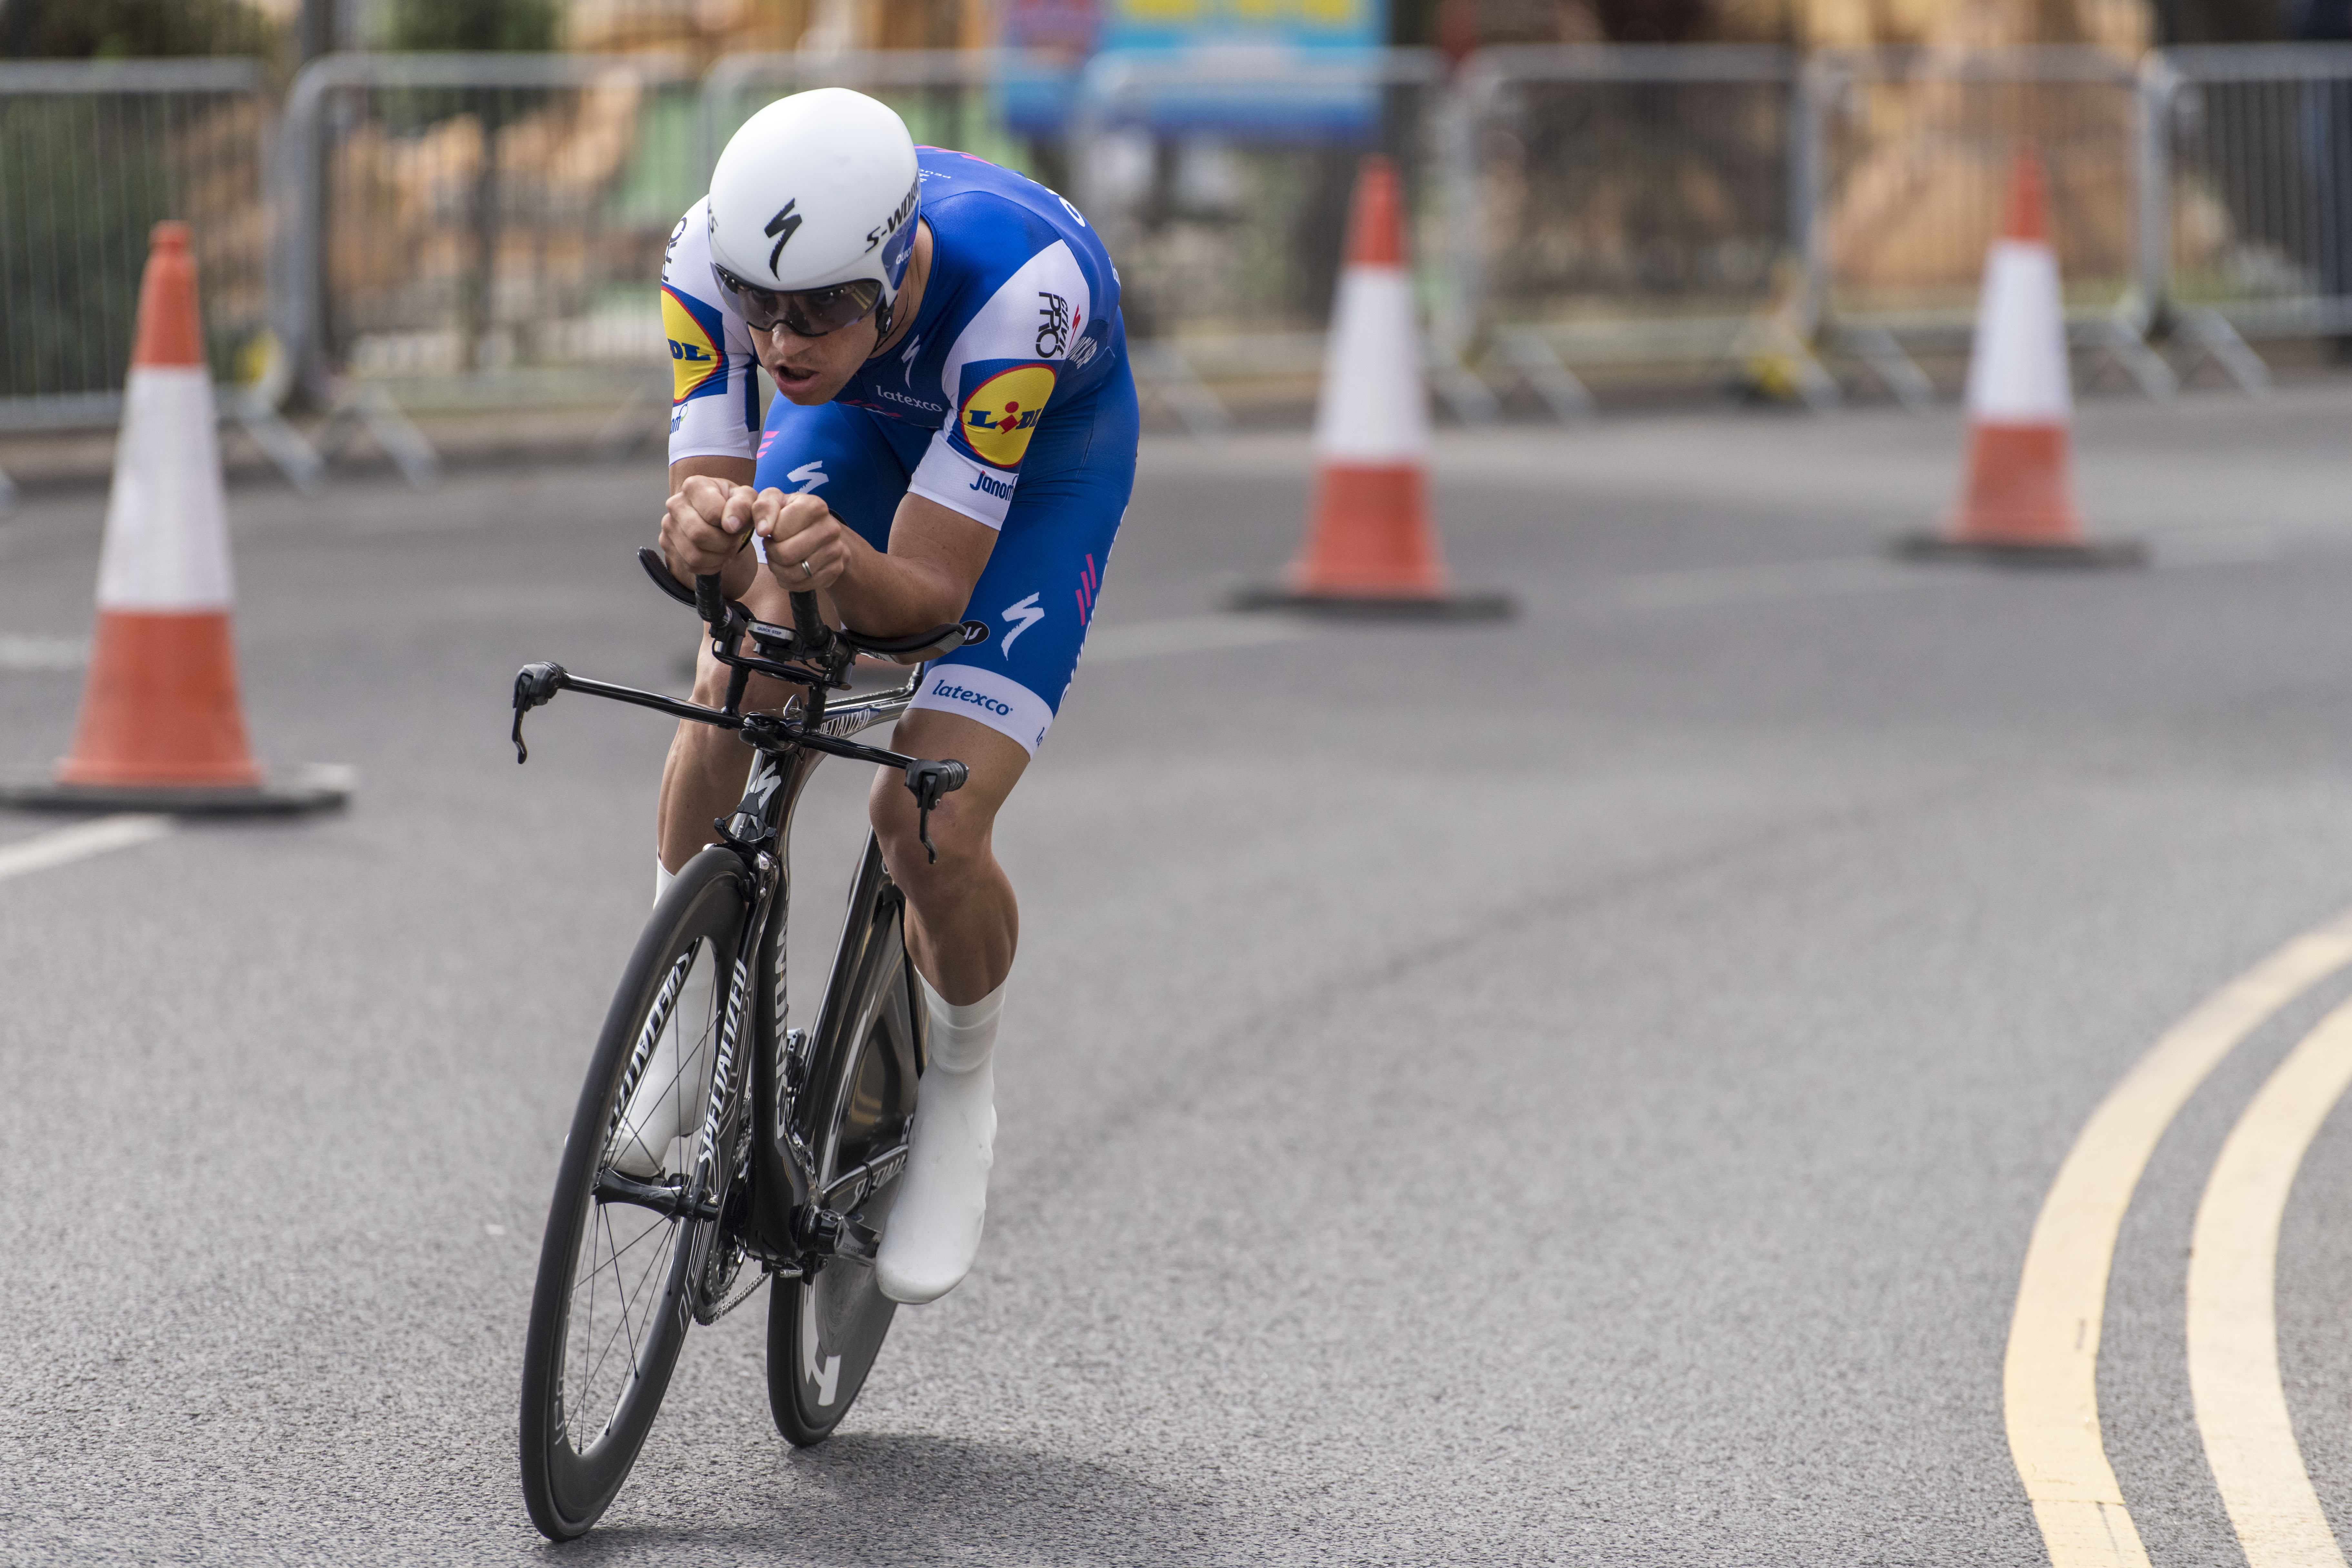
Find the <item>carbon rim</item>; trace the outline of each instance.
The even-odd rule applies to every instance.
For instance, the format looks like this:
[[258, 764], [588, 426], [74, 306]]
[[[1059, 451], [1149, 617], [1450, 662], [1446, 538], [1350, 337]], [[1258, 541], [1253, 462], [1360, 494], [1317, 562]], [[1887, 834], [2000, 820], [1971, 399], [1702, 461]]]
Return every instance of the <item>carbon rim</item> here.
[[[593, 1464], [643, 1379], [685, 1281], [689, 1253], [703, 1226], [634, 1204], [597, 1198], [587, 1204], [572, 1270], [556, 1395], [564, 1442], [583, 1461]], [[601, 1177], [631, 1140], [624, 1124], [625, 1109], [643, 1079], [656, 1077], [644, 1091], [684, 1093], [690, 1121], [699, 1122], [724, 987], [713, 984], [698, 1017], [678, 1016], [698, 966], [707, 973], [716, 966], [716, 948], [699, 937], [674, 961], [645, 1021], [608, 1114], [596, 1172]], [[656, 1185], [687, 1185], [692, 1178], [695, 1137], [691, 1134], [647, 1152], [663, 1167]], [[653, 1069], [656, 1038], [674, 1018], [683, 1034], [677, 1071], [663, 1081]]]

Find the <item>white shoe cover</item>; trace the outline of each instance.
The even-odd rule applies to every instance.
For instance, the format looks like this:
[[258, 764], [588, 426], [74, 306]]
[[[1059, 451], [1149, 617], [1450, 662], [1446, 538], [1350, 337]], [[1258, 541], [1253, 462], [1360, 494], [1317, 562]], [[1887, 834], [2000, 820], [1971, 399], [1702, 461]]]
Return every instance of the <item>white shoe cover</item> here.
[[877, 1283], [884, 1295], [905, 1305], [930, 1302], [951, 1289], [970, 1272], [982, 1237], [995, 1126], [992, 1055], [1004, 987], [969, 1005], [948, 1005], [925, 982], [922, 988], [930, 1016], [930, 1059], [922, 1079], [906, 1171], [876, 1261]]
[[[711, 1017], [715, 961], [707, 945], [690, 970], [622, 1119], [611, 1164], [614, 1171], [647, 1182], [663, 1173], [671, 1143], [697, 1129], [716, 1040]], [[656, 900], [674, 877], [657, 867]]]

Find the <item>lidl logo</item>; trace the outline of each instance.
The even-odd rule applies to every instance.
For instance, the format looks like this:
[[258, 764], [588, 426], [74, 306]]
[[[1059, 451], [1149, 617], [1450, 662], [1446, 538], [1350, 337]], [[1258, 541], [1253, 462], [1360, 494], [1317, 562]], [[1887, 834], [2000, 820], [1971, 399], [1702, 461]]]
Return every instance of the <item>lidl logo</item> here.
[[1056, 383], [1052, 366], [1028, 363], [988, 375], [962, 402], [957, 425], [963, 442], [976, 457], [998, 468], [1017, 468]]
[[673, 405], [724, 391], [726, 384], [726, 361], [722, 351], [723, 332], [717, 310], [665, 285], [661, 291], [662, 311], [668, 349], [673, 363]]

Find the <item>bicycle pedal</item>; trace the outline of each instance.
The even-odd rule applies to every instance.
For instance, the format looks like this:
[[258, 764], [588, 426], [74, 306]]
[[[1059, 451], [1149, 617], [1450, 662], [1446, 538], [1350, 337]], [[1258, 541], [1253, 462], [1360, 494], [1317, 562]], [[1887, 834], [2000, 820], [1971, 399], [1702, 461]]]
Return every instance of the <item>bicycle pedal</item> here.
[[870, 1262], [878, 1249], [880, 1235], [854, 1217], [834, 1210], [814, 1207], [804, 1210], [795, 1226], [809, 1253], [818, 1258], [839, 1257]]

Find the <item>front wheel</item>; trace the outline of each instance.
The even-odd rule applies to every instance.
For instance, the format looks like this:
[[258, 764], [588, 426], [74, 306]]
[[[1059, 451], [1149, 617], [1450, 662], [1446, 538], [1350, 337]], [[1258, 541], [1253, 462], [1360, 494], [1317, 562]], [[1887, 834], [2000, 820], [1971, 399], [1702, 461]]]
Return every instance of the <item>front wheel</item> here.
[[[564, 1147], [542, 1247], [525, 1347], [520, 1432], [522, 1492], [534, 1524], [551, 1541], [576, 1538], [594, 1525], [625, 1481], [661, 1403], [696, 1301], [695, 1271], [709, 1258], [714, 1222], [701, 1215], [722, 1200], [735, 1162], [699, 1150], [699, 1130], [749, 905], [741, 864], [730, 851], [712, 847], [690, 861], [663, 895], [628, 963], [602, 1029]], [[640, 1133], [647, 1119], [625, 1113], [666, 1091], [684, 1105], [677, 1137], [650, 1151]]]
[[[872, 1242], [885, 1230], [905, 1163], [915, 1107], [922, 1049], [912, 970], [903, 942], [901, 897], [882, 871], [878, 851], [870, 839], [814, 1037], [808, 1053], [805, 1090], [794, 1104], [794, 1125], [814, 1161], [816, 1198]], [[891, 1324], [897, 1305], [879, 1291], [870, 1259], [845, 1251], [828, 1258], [810, 1279], [778, 1280], [771, 1293], [767, 1365], [772, 1413], [781, 1433], [795, 1446], [812, 1446], [833, 1434], [860, 1391]]]

